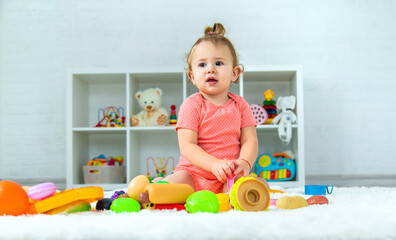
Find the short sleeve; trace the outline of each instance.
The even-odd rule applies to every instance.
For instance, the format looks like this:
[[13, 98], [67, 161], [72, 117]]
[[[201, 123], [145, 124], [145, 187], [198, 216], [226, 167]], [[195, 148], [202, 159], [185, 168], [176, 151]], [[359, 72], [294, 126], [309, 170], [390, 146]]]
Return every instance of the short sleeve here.
[[257, 124], [250, 106], [242, 97], [240, 102], [241, 118], [241, 128], [249, 126], [257, 126]]
[[198, 132], [198, 129], [200, 117], [199, 105], [198, 101], [194, 98], [192, 97], [188, 97], [190, 98], [185, 99], [181, 106], [180, 105], [176, 127], [176, 131], [180, 128], [190, 129], [191, 130]]

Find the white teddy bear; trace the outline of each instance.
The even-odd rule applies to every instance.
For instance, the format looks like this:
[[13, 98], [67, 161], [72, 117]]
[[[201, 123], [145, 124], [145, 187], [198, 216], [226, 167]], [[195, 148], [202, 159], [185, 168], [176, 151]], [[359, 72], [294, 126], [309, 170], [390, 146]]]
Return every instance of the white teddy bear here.
[[161, 108], [162, 102], [162, 90], [159, 88], [149, 88], [142, 91], [138, 91], [135, 96], [143, 110], [138, 113], [139, 114], [131, 116], [131, 122], [132, 126], [162, 126], [166, 124], [168, 117], [168, 113], [162, 106]]

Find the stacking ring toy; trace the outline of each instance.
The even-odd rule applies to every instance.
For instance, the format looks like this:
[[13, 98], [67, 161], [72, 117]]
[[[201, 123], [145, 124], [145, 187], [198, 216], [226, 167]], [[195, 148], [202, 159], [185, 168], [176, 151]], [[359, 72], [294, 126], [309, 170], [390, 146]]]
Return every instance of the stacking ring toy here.
[[270, 204], [270, 196], [268, 188], [266, 187], [264, 183], [258, 180], [253, 177], [242, 177], [236, 181], [231, 190], [230, 195], [231, 204], [236, 210], [249, 211], [262, 211], [267, 210]]

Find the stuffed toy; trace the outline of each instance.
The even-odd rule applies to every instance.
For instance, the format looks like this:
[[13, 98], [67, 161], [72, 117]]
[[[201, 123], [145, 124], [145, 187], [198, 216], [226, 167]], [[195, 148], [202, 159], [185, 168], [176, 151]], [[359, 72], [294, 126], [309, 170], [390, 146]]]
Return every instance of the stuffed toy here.
[[292, 95], [291, 96], [283, 97], [279, 97], [277, 103], [277, 108], [282, 110], [281, 111], [271, 122], [274, 125], [279, 123], [278, 132], [279, 137], [281, 140], [285, 145], [289, 144], [290, 141], [292, 136], [292, 123], [297, 123], [297, 118], [294, 112], [290, 110], [295, 108], [296, 101], [296, 97]]
[[131, 122], [132, 126], [164, 126], [167, 122], [168, 117], [168, 113], [162, 106], [161, 108], [162, 102], [162, 90], [159, 88], [149, 88], [142, 91], [138, 91], [135, 96], [143, 110], [138, 113], [139, 114], [131, 116]]

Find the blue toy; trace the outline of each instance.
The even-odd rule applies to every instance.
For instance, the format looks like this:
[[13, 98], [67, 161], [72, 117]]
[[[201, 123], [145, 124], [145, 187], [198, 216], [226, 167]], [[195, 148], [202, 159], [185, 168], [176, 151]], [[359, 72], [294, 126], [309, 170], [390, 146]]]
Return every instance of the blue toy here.
[[273, 181], [287, 181], [293, 179], [295, 176], [296, 170], [296, 166], [294, 161], [290, 159], [289, 155], [282, 153], [278, 153], [273, 155], [265, 154], [260, 155], [257, 159], [255, 165], [255, 173], [260, 177], [270, 182]]

